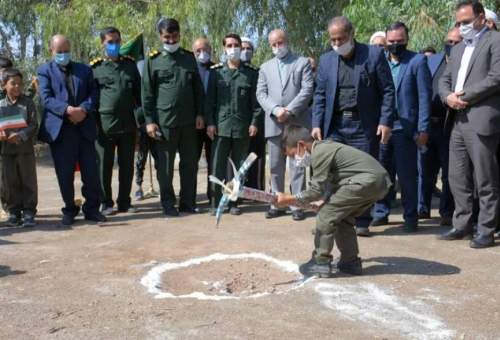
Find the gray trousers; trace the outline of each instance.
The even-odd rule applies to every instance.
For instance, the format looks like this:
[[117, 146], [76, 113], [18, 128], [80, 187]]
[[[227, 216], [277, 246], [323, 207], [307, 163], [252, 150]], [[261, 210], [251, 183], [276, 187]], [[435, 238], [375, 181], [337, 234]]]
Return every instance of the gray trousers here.
[[492, 235], [498, 223], [499, 191], [499, 167], [496, 154], [500, 139], [500, 134], [485, 136], [478, 135], [469, 124], [466, 116], [462, 115], [457, 117], [451, 134], [449, 164], [449, 182], [455, 203], [455, 211], [453, 217], [453, 226], [460, 230], [472, 231], [474, 190], [476, 184], [479, 198], [478, 230], [481, 234]]
[[[283, 151], [282, 136], [276, 136], [274, 137], [268, 138], [267, 142], [268, 146], [269, 162], [270, 170], [271, 190], [273, 193], [285, 191], [285, 173], [287, 157]], [[302, 191], [305, 187], [305, 168], [296, 168], [294, 159], [289, 159], [289, 173], [291, 184], [291, 193], [295, 195]], [[277, 207], [271, 205], [271, 209], [277, 209]], [[292, 210], [296, 210], [299, 208], [291, 207]]]

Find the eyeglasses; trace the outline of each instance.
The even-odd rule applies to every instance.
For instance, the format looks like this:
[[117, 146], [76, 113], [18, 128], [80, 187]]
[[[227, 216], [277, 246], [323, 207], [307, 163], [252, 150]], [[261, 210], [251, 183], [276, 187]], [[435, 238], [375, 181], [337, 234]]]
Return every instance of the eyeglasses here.
[[475, 22], [480, 18], [478, 17], [476, 17], [472, 19], [467, 21], [457, 22], [455, 23], [455, 27], [458, 27], [462, 25], [468, 25]]

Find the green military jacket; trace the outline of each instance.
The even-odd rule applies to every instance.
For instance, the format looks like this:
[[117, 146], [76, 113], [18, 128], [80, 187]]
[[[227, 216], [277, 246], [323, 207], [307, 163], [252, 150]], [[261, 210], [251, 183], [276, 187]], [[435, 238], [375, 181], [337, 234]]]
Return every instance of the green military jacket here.
[[257, 127], [261, 126], [260, 121], [262, 118], [262, 110], [257, 101], [256, 96], [256, 91], [258, 76], [258, 72], [252, 65], [241, 63], [238, 69], [231, 69], [225, 64], [218, 64], [211, 67], [207, 94], [205, 102], [205, 120], [207, 125], [216, 125], [218, 136], [237, 138], [244, 138], [249, 137], [248, 126], [253, 125]]
[[327, 140], [314, 142], [311, 156], [311, 163], [313, 176], [311, 179], [309, 188], [297, 195], [297, 199], [303, 204], [312, 202], [320, 199], [324, 197], [325, 193], [335, 193], [341, 186], [358, 184], [365, 185], [371, 183], [381, 183], [380, 187], [389, 187], [391, 183], [388, 173], [377, 160], [367, 153], [347, 145]]
[[160, 52], [155, 50], [149, 53], [149, 57], [146, 59], [143, 72], [142, 87], [143, 111], [146, 123], [157, 123], [165, 136], [168, 137], [168, 129], [186, 126], [195, 124], [196, 116], [203, 116], [204, 89], [198, 71], [196, 60], [192, 52], [180, 48], [176, 52], [172, 53], [165, 51]]
[[37, 133], [38, 126], [36, 109], [32, 99], [25, 95], [21, 95], [14, 104], [6, 97], [0, 101], [0, 120], [2, 126], [9, 121], [11, 122], [18, 117], [21, 117], [27, 125], [27, 127], [8, 129], [6, 131], [7, 136], [15, 132], [19, 134], [21, 141], [19, 144], [15, 144], [4, 141], [1, 142], [1, 154], [5, 155], [26, 154], [34, 153], [34, 140]]
[[109, 59], [99, 58], [92, 60], [90, 64], [93, 70], [94, 79], [95, 79], [99, 93], [98, 100], [98, 113], [97, 117], [99, 125], [105, 133], [115, 133], [134, 132], [137, 126], [136, 118], [134, 114], [141, 104], [141, 78], [135, 63], [130, 57], [121, 57], [116, 61]]

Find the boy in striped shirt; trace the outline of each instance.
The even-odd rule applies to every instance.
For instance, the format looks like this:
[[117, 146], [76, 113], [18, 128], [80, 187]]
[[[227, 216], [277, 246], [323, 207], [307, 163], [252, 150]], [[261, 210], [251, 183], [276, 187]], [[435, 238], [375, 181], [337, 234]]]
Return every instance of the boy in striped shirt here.
[[33, 101], [23, 94], [23, 77], [19, 70], [11, 68], [1, 72], [1, 86], [7, 96], [0, 101], [0, 139], [1, 177], [1, 195], [4, 199], [4, 207], [9, 215], [7, 223], [12, 226], [35, 227], [35, 217], [38, 200], [37, 191], [37, 185], [36, 166], [34, 150], [34, 141], [37, 130], [36, 110]]

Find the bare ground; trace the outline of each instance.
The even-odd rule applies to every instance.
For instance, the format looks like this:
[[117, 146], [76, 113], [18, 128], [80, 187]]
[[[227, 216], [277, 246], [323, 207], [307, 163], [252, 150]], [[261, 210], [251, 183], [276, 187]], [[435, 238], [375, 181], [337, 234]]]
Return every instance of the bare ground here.
[[[262, 253], [277, 259], [300, 263], [309, 259], [312, 248], [314, 217], [295, 223], [289, 216], [268, 221], [264, 217], [265, 206], [247, 205], [241, 217], [224, 216], [220, 228], [215, 228], [214, 219], [207, 214], [193, 215], [167, 219], [161, 215], [157, 198], [140, 202], [138, 214], [113, 216], [102, 226], [79, 222], [70, 230], [58, 229], [60, 198], [54, 172], [49, 161], [44, 159], [39, 164], [40, 208], [38, 226], [30, 230], [0, 226], [0, 339], [293, 339], [316, 338], [343, 339], [500, 339], [500, 247], [481, 250], [469, 249], [467, 241], [445, 242], [436, 240], [435, 236], [447, 229], [437, 226], [437, 220], [424, 220], [418, 233], [406, 236], [398, 226], [402, 219], [397, 210], [389, 226], [373, 228], [374, 237], [359, 239], [365, 272], [363, 276], [313, 280], [291, 291], [275, 284], [296, 279], [296, 274], [283, 272], [263, 260], [210, 262], [169, 272], [161, 276], [159, 289], [176, 295], [199, 291], [209, 294], [228, 294], [237, 297], [266, 291], [272, 293], [262, 297], [214, 301], [189, 298], [157, 298], [140, 282], [143, 277], [163, 263], [177, 263], [217, 253], [231, 254]], [[200, 170], [199, 181], [204, 182], [207, 174]], [[205, 184], [199, 184], [198, 190], [203, 193]]]

